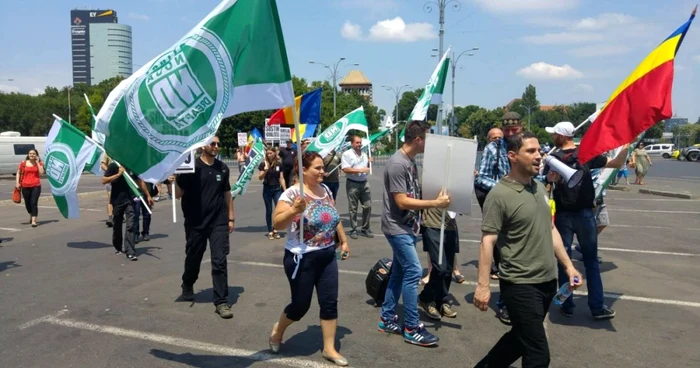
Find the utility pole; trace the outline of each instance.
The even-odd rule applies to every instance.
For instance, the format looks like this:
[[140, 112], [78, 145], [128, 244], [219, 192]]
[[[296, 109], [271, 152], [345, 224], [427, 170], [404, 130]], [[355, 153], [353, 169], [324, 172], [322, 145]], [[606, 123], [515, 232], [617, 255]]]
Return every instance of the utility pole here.
[[395, 132], [395, 151], [399, 150], [398, 149], [398, 134], [399, 128], [398, 130], [399, 118], [399, 97], [403, 88], [410, 88], [410, 85], [406, 85], [408, 84], [398, 87], [393, 87], [382, 85], [381, 87], [386, 89], [386, 90], [394, 92], [395, 96], [395, 119], [396, 119], [394, 128]]
[[[332, 67], [323, 63], [318, 62], [314, 61], [309, 61], [310, 64], [315, 64], [322, 65], [330, 71], [333, 82], [333, 107], [334, 117], [338, 116], [337, 115], [336, 103], [337, 87], [337, 74], [338, 68], [342, 61], [346, 60], [342, 56], [336, 63], [332, 64], [331, 63]], [[359, 66], [359, 63], [354, 63], [353, 66]]]
[[[439, 41], [438, 58], [442, 57], [444, 50], [443, 46], [444, 34], [445, 8], [449, 5], [456, 11], [459, 11], [461, 8], [461, 3], [457, 0], [437, 0], [435, 1], [429, 1], [425, 3], [423, 8], [426, 13], [431, 13], [434, 6], [437, 6], [439, 11]], [[438, 130], [437, 134], [442, 134], [441, 114], [442, 116], [442, 104], [441, 102], [438, 108], [437, 125]]]
[[455, 80], [456, 70], [457, 64], [462, 55], [472, 56], [475, 54], [470, 51], [476, 51], [480, 49], [477, 47], [471, 48], [473, 49], [466, 50], [461, 53], [455, 58], [453, 53], [451, 60], [452, 78], [452, 91], [451, 96], [452, 102], [452, 113], [448, 135], [451, 135], [455, 133], [456, 123], [456, 119], [454, 111], [455, 107]]
[[531, 111], [532, 108], [536, 106], [527, 106], [523, 105], [523, 107], [527, 109], [528, 113], [528, 131], [531, 131], [530, 127]]
[[68, 121], [72, 126], [71, 119], [71, 107], [70, 94], [72, 87], [69, 86], [67, 89], [68, 105]]

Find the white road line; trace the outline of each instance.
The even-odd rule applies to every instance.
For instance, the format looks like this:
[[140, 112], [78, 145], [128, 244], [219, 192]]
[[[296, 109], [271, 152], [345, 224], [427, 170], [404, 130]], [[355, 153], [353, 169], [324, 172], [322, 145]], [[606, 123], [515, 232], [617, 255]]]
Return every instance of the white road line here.
[[[616, 293], [604, 293], [604, 298], [619, 300], [625, 300], [650, 303], [691, 307], [696, 308], [700, 308], [700, 302], [693, 302], [665, 299], [650, 298], [627, 295]], [[262, 267], [283, 268], [283, 266], [278, 264], [263, 263], [261, 262], [229, 261], [229, 263]], [[349, 270], [344, 270], [340, 269], [339, 273], [344, 274], [348, 274], [366, 276], [369, 272], [364, 272]], [[577, 295], [587, 296], [589, 292], [581, 290], [574, 293]], [[476, 286], [477, 282], [466, 281], [461, 284], [464, 285]], [[491, 287], [499, 288], [499, 284], [491, 284]], [[202, 263], [207, 263], [207, 259]]]
[[598, 250], [611, 251], [637, 253], [652, 254], [663, 255], [684, 256], [695, 257], [700, 256], [700, 254], [691, 253], [669, 252], [660, 251], [642, 250], [615, 248], [599, 247]]
[[634, 212], [653, 213], [686, 214], [700, 214], [700, 212], [694, 211], [681, 211], [659, 210], [650, 210], [630, 209], [626, 209], [611, 207], [607, 206], [608, 211], [621, 212]]
[[700, 228], [679, 228], [668, 226], [652, 226], [632, 225], [628, 225], [616, 224], [614, 225], [609, 225], [608, 227], [632, 228], [654, 229], [671, 229], [675, 230], [692, 231], [700, 231]]
[[42, 323], [47, 322], [50, 318], [54, 318], [59, 317], [68, 312], [67, 308], [62, 310], [52, 315], [49, 315], [38, 318], [27, 322], [19, 326], [19, 330], [23, 330], [34, 326], [40, 323]]
[[34, 326], [40, 323], [44, 323], [71, 328], [148, 341], [166, 345], [174, 346], [190, 350], [198, 350], [218, 354], [223, 356], [239, 358], [261, 362], [267, 362], [294, 368], [300, 367], [323, 368], [329, 367], [326, 363], [296, 358], [286, 358], [266, 352], [240, 349], [187, 339], [165, 335], [104, 325], [93, 324], [65, 318], [59, 318], [54, 315], [49, 315], [33, 321], [28, 322], [19, 328], [23, 329]]
[[21, 229], [11, 228], [1, 227], [0, 226], [0, 230], [15, 232], [18, 232], [23, 230]]
[[482, 242], [480, 240], [468, 239], [460, 239], [460, 242], [467, 242], [474, 243], [478, 243]]

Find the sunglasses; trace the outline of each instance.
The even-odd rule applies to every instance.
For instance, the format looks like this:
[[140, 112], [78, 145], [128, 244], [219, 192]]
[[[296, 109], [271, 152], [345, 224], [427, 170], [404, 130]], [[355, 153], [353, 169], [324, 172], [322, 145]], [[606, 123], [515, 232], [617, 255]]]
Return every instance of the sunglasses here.
[[222, 145], [218, 142], [212, 142], [211, 141], [210, 146], [215, 147], [219, 147]]

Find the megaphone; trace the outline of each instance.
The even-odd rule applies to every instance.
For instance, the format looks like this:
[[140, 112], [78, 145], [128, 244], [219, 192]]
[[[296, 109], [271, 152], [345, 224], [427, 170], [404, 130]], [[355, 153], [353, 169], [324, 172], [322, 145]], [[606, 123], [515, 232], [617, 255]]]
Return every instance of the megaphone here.
[[555, 157], [550, 155], [545, 158], [545, 163], [551, 167], [555, 171], [561, 175], [568, 188], [573, 188], [579, 185], [585, 173], [583, 170], [576, 170], [569, 167]]

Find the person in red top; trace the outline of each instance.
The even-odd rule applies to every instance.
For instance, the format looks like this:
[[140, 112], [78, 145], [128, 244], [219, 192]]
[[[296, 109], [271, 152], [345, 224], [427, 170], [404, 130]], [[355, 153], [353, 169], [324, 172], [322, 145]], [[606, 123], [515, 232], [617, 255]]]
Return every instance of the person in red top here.
[[40, 175], [45, 174], [44, 166], [39, 155], [37, 150], [33, 149], [29, 151], [25, 160], [20, 163], [16, 177], [16, 187], [21, 189], [27, 211], [30, 215], [30, 222], [32, 227], [37, 227], [38, 206], [38, 202], [41, 192], [41, 188]]

